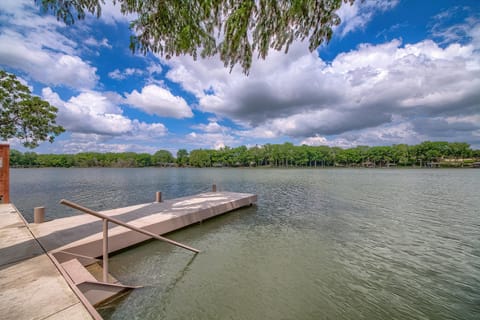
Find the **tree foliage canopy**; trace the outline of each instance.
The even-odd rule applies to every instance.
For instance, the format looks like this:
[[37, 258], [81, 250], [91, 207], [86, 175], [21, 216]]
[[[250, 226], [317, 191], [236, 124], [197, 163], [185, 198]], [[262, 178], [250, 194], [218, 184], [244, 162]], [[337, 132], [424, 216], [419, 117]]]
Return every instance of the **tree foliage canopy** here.
[[456, 167], [471, 166], [476, 161], [480, 161], [480, 149], [471, 149], [469, 143], [437, 141], [426, 141], [416, 145], [401, 144], [390, 146], [361, 146], [344, 149], [338, 147], [320, 146], [296, 146], [291, 143], [277, 144], [269, 144], [249, 148], [242, 146], [233, 148], [227, 147], [218, 150], [200, 149], [192, 150], [189, 154], [186, 149], [178, 149], [176, 161], [168, 150], [159, 150], [154, 154], [126, 152], [122, 153], [108, 153], [86, 152], [75, 154], [37, 154], [33, 152], [22, 153], [11, 149], [10, 158], [10, 166], [15, 167], [128, 167], [170, 166], [175, 162], [178, 167], [188, 166], [197, 167], [247, 167], [251, 166], [288, 167], [384, 167], [398, 166], [405, 167], [411, 166], [430, 167], [434, 166], [449, 167]]
[[[310, 51], [314, 50], [325, 41], [329, 41], [332, 36], [332, 28], [340, 23], [340, 19], [336, 13], [343, 3], [352, 3], [356, 0], [190, 0], [186, 1], [174, 0], [112, 0], [120, 6], [122, 14], [136, 14], [136, 19], [130, 23], [134, 34], [131, 38], [130, 49], [134, 51], [157, 53], [167, 58], [177, 55], [190, 55], [196, 59], [198, 55], [206, 57], [218, 54], [226, 67], [233, 68], [236, 64], [240, 64], [244, 72], [248, 74], [254, 54], [264, 59], [270, 49], [289, 51], [289, 47], [295, 39], [304, 40], [308, 38]], [[84, 19], [88, 12], [99, 17], [101, 13], [101, 6], [105, 0], [35, 0], [41, 3], [43, 9], [56, 15], [58, 19], [72, 25], [77, 19]]]
[[184, 166], [187, 165], [189, 157], [189, 154], [187, 150], [185, 149], [179, 149], [177, 152], [176, 156], [177, 156], [176, 160], [178, 165], [180, 166]]
[[164, 165], [175, 162], [175, 159], [171, 153], [167, 150], [159, 150], [153, 155], [154, 161], [153, 163], [157, 165]]
[[64, 128], [56, 124], [56, 113], [58, 109], [36, 96], [32, 96], [30, 89], [19, 81], [15, 76], [0, 69], [0, 140], [6, 140], [13, 138], [18, 138], [23, 141], [25, 147], [33, 148], [37, 147], [40, 141], [46, 141], [53, 142], [55, 137], [64, 132]]

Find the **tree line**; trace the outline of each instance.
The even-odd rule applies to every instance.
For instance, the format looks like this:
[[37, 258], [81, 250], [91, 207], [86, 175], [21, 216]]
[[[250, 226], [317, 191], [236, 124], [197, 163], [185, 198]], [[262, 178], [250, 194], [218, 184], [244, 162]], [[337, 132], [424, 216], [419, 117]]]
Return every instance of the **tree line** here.
[[185, 149], [179, 149], [175, 157], [167, 150], [160, 150], [153, 154], [128, 152], [118, 153], [108, 153], [86, 152], [74, 154], [38, 154], [34, 152], [22, 152], [11, 149], [10, 154], [10, 166], [15, 167], [157, 167], [259, 167], [265, 166], [272, 167], [392, 167], [396, 166], [407, 167], [460, 167], [469, 166], [480, 160], [480, 150], [473, 150], [468, 143], [454, 142], [436, 142], [426, 141], [416, 145], [399, 144], [390, 146], [360, 146], [344, 149], [339, 147], [296, 145], [288, 142], [281, 144], [269, 144], [251, 147], [242, 146], [233, 148], [227, 147], [218, 150], [206, 149], [196, 149], [189, 152]]

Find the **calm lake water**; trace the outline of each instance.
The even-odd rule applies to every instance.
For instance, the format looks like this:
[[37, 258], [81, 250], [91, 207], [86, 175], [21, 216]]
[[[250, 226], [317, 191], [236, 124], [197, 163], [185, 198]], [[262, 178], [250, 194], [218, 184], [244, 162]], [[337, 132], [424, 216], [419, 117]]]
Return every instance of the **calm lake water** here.
[[60, 199], [65, 198], [98, 210], [153, 201], [155, 191], [163, 191], [163, 198], [173, 198], [210, 190], [212, 182], [222, 190], [255, 193], [259, 196], [258, 205], [236, 211], [171, 234], [170, 238], [203, 250], [198, 256], [167, 244], [153, 241], [113, 256], [110, 260], [110, 271], [125, 284], [146, 286], [134, 291], [116, 304], [99, 310], [106, 319], [386, 319], [480, 319], [480, 170], [335, 169], [94, 169], [13, 169], [11, 179], [11, 199], [27, 218], [31, 221], [33, 207], [43, 205], [47, 207], [47, 219], [76, 213], [57, 204]]

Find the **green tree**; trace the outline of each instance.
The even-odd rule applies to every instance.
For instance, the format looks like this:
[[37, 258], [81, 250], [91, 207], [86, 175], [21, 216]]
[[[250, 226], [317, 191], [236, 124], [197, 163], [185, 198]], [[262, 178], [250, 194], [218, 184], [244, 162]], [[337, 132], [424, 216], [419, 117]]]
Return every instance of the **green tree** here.
[[456, 160], [458, 159], [462, 159], [463, 161], [463, 158], [469, 156], [471, 153], [470, 146], [468, 143], [452, 142], [454, 143], [449, 143], [449, 154], [455, 158]]
[[[136, 0], [116, 0], [123, 14], [136, 14], [138, 18], [130, 23], [133, 30], [130, 45], [131, 51], [150, 52], [157, 53], [168, 58], [172, 56], [187, 54], [196, 58], [199, 54], [203, 57], [219, 55], [225, 66], [231, 68], [239, 63], [246, 74], [250, 68], [253, 55], [265, 58], [271, 49], [288, 51], [290, 45], [296, 39], [309, 40], [309, 50], [313, 51], [322, 43], [331, 39], [334, 27], [340, 23], [340, 19], [336, 13], [343, 3], [353, 3], [355, 0], [235, 0], [191, 0], [187, 1], [171, 0]], [[76, 19], [83, 19], [88, 11], [100, 17], [102, 0], [34, 0], [41, 3], [43, 9], [56, 15], [58, 19], [72, 25]]]
[[212, 152], [209, 150], [197, 149], [199, 150], [192, 150], [190, 154], [190, 165], [197, 167], [210, 167], [211, 165], [211, 156]]
[[179, 166], [183, 166], [188, 165], [189, 161], [189, 155], [187, 150], [185, 149], [179, 149], [177, 152], [177, 165]]
[[293, 155], [295, 165], [305, 166], [309, 165], [310, 161], [310, 147], [306, 145], [303, 145], [299, 147], [295, 147], [294, 152], [294, 157]]
[[136, 159], [136, 153], [132, 152], [125, 152], [121, 153], [117, 153], [118, 157], [117, 161], [116, 166], [121, 167], [128, 167], [128, 168], [137, 166]]
[[260, 166], [264, 164], [266, 156], [266, 148], [257, 145], [247, 150], [247, 157], [248, 165], [251, 166]]
[[152, 165], [152, 157], [150, 154], [146, 153], [135, 154], [135, 162], [137, 167], [147, 167]]
[[315, 146], [317, 147], [312, 147], [313, 152], [313, 158], [315, 168], [319, 163], [323, 167], [333, 164], [334, 154], [334, 153], [330, 147], [326, 146]]
[[472, 157], [474, 157], [476, 161], [480, 160], [480, 149], [476, 149], [478, 150], [473, 150], [471, 151]]
[[224, 147], [219, 149], [212, 153], [212, 164], [215, 166], [231, 166], [233, 163], [231, 148], [227, 146]]
[[46, 141], [53, 142], [55, 137], [64, 131], [63, 127], [56, 125], [56, 113], [58, 109], [36, 96], [32, 95], [30, 89], [19, 82], [15, 75], [0, 70], [0, 139], [5, 140], [12, 138], [17, 138], [23, 141], [24, 146], [30, 148], [34, 148], [38, 146], [40, 141]]
[[19, 166], [22, 164], [23, 158], [23, 154], [19, 151], [12, 149], [10, 149], [9, 162], [10, 166], [12, 167]]
[[410, 153], [409, 146], [406, 144], [400, 144], [396, 145], [393, 145], [392, 148], [393, 159], [394, 163], [397, 163], [404, 166], [409, 162], [410, 157]]
[[[240, 166], [264, 165], [271, 166], [356, 166], [367, 161], [372, 161], [377, 166], [388, 166], [391, 162], [404, 166], [411, 165], [417, 163], [427, 165], [432, 161], [439, 161], [446, 157], [455, 157], [454, 151], [463, 156], [473, 157], [478, 160], [480, 156], [480, 150], [471, 150], [469, 144], [465, 143], [432, 142], [425, 141], [418, 145], [411, 146], [404, 144], [389, 146], [380, 146], [370, 147], [366, 146], [344, 149], [338, 147], [320, 146], [296, 146], [291, 143], [260, 146], [255, 146], [248, 149], [244, 146], [233, 148], [227, 146], [219, 150], [200, 149], [191, 151], [190, 158], [186, 149], [180, 149], [177, 153], [177, 164], [188, 163], [196, 167], [227, 166], [233, 167]], [[75, 166], [90, 167], [94, 166], [111, 167], [135, 167], [152, 166], [156, 164], [155, 157], [164, 161], [169, 161], [173, 158], [167, 150], [161, 150], [152, 156], [146, 153], [139, 154], [131, 152], [117, 153], [108, 153], [86, 152], [74, 155], [48, 154], [38, 154], [31, 152], [22, 153], [12, 149], [10, 153], [10, 166], [43, 167], [66, 167]], [[458, 166], [463, 164], [464, 158]]]
[[234, 166], [245, 166], [249, 165], [248, 156], [247, 152], [248, 150], [246, 146], [241, 146], [231, 150], [232, 157], [232, 161], [231, 165]]
[[95, 167], [99, 165], [98, 162], [97, 156], [99, 155], [98, 153], [90, 152], [84, 152], [76, 154], [74, 161], [74, 165], [78, 167]]
[[29, 167], [33, 167], [38, 165], [38, 155], [34, 152], [26, 152], [23, 154], [23, 158], [22, 165]]
[[153, 156], [154, 164], [164, 166], [168, 164], [173, 163], [176, 161], [170, 151], [166, 150], [158, 150]]

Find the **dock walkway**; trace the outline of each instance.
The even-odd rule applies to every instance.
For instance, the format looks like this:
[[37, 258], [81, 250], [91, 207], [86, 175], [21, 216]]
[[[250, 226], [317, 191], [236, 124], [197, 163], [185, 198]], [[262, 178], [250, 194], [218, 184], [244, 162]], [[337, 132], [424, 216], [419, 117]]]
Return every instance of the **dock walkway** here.
[[[73, 216], [36, 224], [27, 224], [13, 205], [4, 204], [0, 206], [0, 315], [6, 319], [99, 319], [99, 314], [91, 307], [107, 297], [123, 290], [124, 286], [119, 283], [106, 284], [90, 275], [84, 268], [94, 263], [102, 256], [103, 224], [102, 219], [86, 214]], [[257, 196], [252, 194], [225, 192], [209, 192], [197, 195], [103, 211], [101, 213], [138, 228], [146, 230], [157, 235], [162, 235], [236, 209], [254, 204], [257, 200]], [[108, 233], [108, 253], [121, 250], [149, 239], [149, 236], [110, 223]]]
[[[154, 202], [109, 210], [99, 212], [139, 228], [161, 235], [171, 232], [224, 213], [255, 203], [257, 199], [255, 195], [242, 193], [224, 192], [210, 192], [159, 202]], [[85, 214], [59, 219], [39, 224], [30, 224], [30, 229], [45, 249], [50, 252], [62, 251], [92, 257], [99, 257], [102, 253], [102, 222], [99, 218]], [[114, 252], [149, 239], [149, 237], [123, 227], [110, 224], [109, 233], [109, 252]]]
[[50, 320], [59, 319], [93, 319], [79, 299], [74, 293], [52, 261], [34, 238], [17, 209], [11, 204], [0, 204], [0, 318], [5, 319], [46, 319]]

